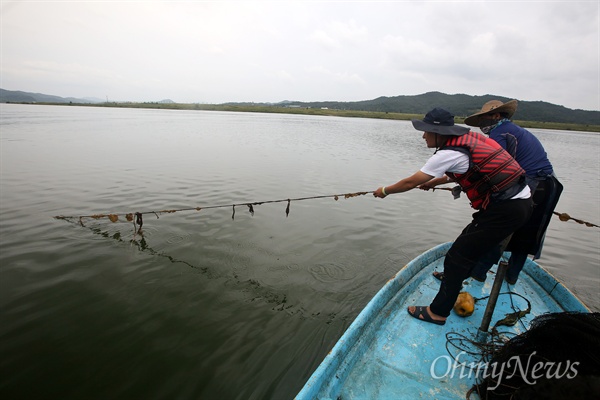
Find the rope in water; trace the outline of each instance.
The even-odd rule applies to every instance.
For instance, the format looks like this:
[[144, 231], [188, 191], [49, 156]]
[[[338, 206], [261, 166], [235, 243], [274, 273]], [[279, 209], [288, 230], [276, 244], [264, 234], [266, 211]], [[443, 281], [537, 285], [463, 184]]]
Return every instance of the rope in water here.
[[199, 211], [205, 209], [232, 207], [232, 220], [235, 216], [236, 206], [247, 206], [250, 213], [254, 216], [254, 206], [271, 203], [287, 202], [286, 212], [286, 218], [289, 214], [291, 201], [300, 201], [313, 199], [332, 198], [337, 201], [341, 197], [346, 199], [373, 193], [372, 191], [363, 191], [357, 192], [341, 194], [323, 195], [295, 198], [262, 201], [256, 202], [250, 202], [222, 205], [216, 205], [201, 207], [193, 207], [177, 209], [172, 209], [156, 211], [150, 211], [120, 214], [98, 214], [75, 216], [55, 216], [54, 219], [71, 220], [78, 219], [80, 224], [84, 226], [83, 219], [98, 219], [107, 218], [112, 222], [117, 222], [120, 216], [124, 216], [127, 221], [133, 222], [136, 229], [139, 233], [143, 224], [143, 215], [154, 214], [158, 219], [160, 214], [167, 214], [186, 211]]
[[[561, 213], [553, 211], [553, 214], [559, 217], [560, 220], [564, 222], [571, 220], [580, 224], [586, 225], [588, 227], [595, 227], [600, 228], [600, 225], [595, 224], [579, 219], [572, 217], [567, 213]], [[433, 191], [438, 190], [455, 191], [453, 190], [455, 189], [451, 188], [441, 187], [443, 188], [432, 188]]]
[[[177, 212], [194, 211], [199, 211], [204, 209], [225, 208], [232, 208], [232, 219], [235, 219], [236, 206], [247, 206], [250, 213], [254, 216], [254, 206], [263, 204], [287, 202], [287, 206], [285, 212], [287, 217], [290, 211], [290, 205], [291, 201], [301, 201], [314, 199], [331, 198], [337, 201], [341, 197], [346, 199], [373, 193], [372, 191], [363, 191], [358, 192], [339, 194], [310, 196], [306, 197], [250, 202], [221, 205], [215, 205], [200, 207], [192, 207], [176, 209], [168, 209], [157, 211], [149, 211], [120, 214], [111, 213], [74, 216], [55, 216], [54, 219], [69, 220], [77, 219], [83, 227], [83, 219], [98, 219], [107, 218], [112, 222], [117, 222], [122, 215], [129, 222], [133, 222], [137, 231], [141, 230], [143, 223], [143, 215], [154, 214], [158, 219], [160, 214], [168, 214]], [[572, 217], [566, 213], [553, 212], [563, 222], [571, 220], [589, 227], [595, 227], [600, 228], [599, 225], [588, 222]], [[441, 187], [431, 189], [434, 191], [437, 190], [456, 191], [453, 188]]]
[[580, 224], [584, 224], [589, 227], [595, 227], [600, 228], [600, 226], [599, 225], [588, 222], [575, 218], [571, 217], [568, 213], [563, 213], [553, 212], [553, 214], [558, 216], [560, 220], [564, 222], [570, 220], [572, 220]]

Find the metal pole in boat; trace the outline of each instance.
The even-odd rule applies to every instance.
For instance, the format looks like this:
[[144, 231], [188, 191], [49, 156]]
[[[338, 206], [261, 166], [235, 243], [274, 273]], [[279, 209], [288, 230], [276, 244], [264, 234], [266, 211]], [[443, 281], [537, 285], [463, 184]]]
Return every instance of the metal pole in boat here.
[[[496, 274], [482, 321], [478, 331], [478, 342], [486, 342], [489, 327], [497, 301], [508, 267], [508, 263], [505, 261], [500, 261], [497, 269]], [[512, 234], [502, 241], [500, 245], [501, 251], [501, 255], [503, 254], [512, 236]]]

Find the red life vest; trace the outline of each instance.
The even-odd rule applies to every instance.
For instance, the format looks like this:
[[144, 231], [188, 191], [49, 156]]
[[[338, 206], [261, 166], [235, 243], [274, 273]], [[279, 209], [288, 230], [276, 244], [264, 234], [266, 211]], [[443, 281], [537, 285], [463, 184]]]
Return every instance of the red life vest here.
[[469, 169], [463, 174], [446, 173], [459, 184], [471, 202], [471, 206], [475, 209], [485, 209], [490, 201], [492, 194], [499, 193], [519, 183], [520, 179], [525, 173], [516, 160], [495, 141], [483, 135], [473, 132], [460, 136], [453, 136], [449, 138], [441, 149], [451, 149], [469, 153], [470, 163]]

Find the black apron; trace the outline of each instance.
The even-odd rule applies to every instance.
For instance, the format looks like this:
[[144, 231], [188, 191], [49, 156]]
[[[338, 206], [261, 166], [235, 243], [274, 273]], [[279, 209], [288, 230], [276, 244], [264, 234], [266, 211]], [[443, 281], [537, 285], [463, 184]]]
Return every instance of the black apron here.
[[[534, 185], [529, 185], [535, 187], [533, 194], [534, 209], [531, 217], [526, 224], [514, 233], [506, 250], [515, 252], [526, 253], [534, 256], [534, 260], [540, 258], [546, 231], [549, 224], [558, 201], [563, 190], [563, 186], [556, 177], [549, 175], [543, 178], [536, 178]], [[535, 183], [538, 183], [536, 188]]]

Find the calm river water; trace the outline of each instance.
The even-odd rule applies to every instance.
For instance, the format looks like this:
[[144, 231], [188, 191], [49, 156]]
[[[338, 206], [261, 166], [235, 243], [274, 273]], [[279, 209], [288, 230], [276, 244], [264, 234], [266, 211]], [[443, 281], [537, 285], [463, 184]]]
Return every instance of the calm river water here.
[[[369, 191], [414, 173], [432, 152], [409, 122], [292, 115], [11, 105], [1, 104], [0, 274], [0, 398], [12, 399], [292, 399], [331, 347], [377, 290], [408, 261], [434, 245], [454, 239], [473, 213], [464, 197], [456, 201], [445, 191], [427, 192], [416, 190], [381, 200], [369, 195], [336, 201], [332, 198], [292, 201], [286, 218], [286, 202], [257, 205], [252, 216], [247, 207], [237, 206], [234, 220], [232, 204]], [[534, 130], [545, 146], [565, 189], [556, 210], [596, 224], [600, 222], [600, 138], [599, 134]], [[600, 311], [600, 229], [552, 219], [540, 264], [563, 282], [593, 310]], [[212, 206], [226, 207], [144, 216], [143, 236], [135, 233], [131, 222], [87, 219], [84, 226], [52, 218], [57, 215], [119, 214]]]

